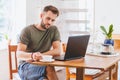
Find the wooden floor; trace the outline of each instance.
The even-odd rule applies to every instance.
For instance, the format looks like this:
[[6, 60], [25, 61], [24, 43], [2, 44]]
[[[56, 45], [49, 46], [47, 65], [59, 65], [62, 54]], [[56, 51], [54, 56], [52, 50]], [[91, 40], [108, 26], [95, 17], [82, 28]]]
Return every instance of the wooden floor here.
[[65, 75], [65, 69], [61, 69], [63, 70], [57, 71], [57, 75], [59, 79], [60, 80], [65, 80], [66, 76]]
[[[66, 80], [65, 69], [60, 70], [62, 71], [57, 71], [57, 75], [59, 79], [60, 80]], [[70, 80], [76, 80], [74, 78], [72, 79], [72, 77]]]
[[[60, 80], [66, 80], [65, 69], [61, 69], [63, 70], [57, 71], [57, 75], [59, 79]], [[69, 79], [72, 80], [76, 80], [74, 79]]]

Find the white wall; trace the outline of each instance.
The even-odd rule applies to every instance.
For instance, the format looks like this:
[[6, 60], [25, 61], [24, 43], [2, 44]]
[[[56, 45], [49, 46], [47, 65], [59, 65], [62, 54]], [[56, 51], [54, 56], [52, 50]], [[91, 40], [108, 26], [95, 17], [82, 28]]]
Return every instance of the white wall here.
[[119, 33], [120, 35], [120, 30], [119, 32], [120, 28], [120, 8], [119, 10], [120, 4], [120, 0], [95, 0], [95, 27], [100, 27], [98, 26], [103, 25], [107, 27], [111, 24], [113, 24], [115, 28], [114, 29], [114, 33], [117, 34]]
[[13, 15], [12, 19], [13, 23], [11, 27], [12, 27], [12, 32], [11, 30], [9, 35], [11, 40], [11, 44], [16, 44], [17, 43], [16, 39], [17, 41], [17, 37], [18, 35], [21, 31], [26, 25], [26, 0], [13, 0], [13, 10], [14, 8], [12, 15]]
[[26, 25], [32, 24], [38, 22], [39, 20], [39, 16], [38, 3], [39, 0], [26, 0]]
[[0, 65], [0, 80], [9, 80], [9, 67], [8, 58], [8, 54], [7, 50], [0, 50], [0, 62], [1, 60]]

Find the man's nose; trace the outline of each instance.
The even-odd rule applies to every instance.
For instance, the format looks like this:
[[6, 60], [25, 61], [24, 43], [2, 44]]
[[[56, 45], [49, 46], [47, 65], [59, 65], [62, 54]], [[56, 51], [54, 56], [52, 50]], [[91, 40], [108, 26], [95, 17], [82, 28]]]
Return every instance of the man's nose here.
[[52, 24], [52, 20], [49, 20], [48, 23], [51, 24]]

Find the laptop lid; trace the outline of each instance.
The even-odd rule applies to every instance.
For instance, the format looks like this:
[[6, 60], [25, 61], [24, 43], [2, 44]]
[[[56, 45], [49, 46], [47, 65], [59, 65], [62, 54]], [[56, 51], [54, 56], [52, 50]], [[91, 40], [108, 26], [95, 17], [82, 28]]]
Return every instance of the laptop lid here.
[[67, 45], [66, 51], [64, 56], [58, 56], [54, 58], [57, 60], [68, 60], [80, 58], [85, 56], [87, 48], [87, 47], [89, 40], [90, 35], [83, 35], [79, 36], [70, 36], [68, 40]]

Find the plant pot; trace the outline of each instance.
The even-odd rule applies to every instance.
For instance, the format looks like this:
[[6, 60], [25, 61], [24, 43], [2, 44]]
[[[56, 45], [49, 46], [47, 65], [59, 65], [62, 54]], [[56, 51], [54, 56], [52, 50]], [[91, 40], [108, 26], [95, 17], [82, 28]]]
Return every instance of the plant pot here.
[[110, 54], [114, 53], [114, 47], [110, 44], [102, 44], [102, 48], [101, 46], [102, 49], [101, 54], [108, 55], [112, 55]]
[[114, 46], [114, 40], [112, 39], [105, 39], [104, 44], [112, 44], [110, 45]]

